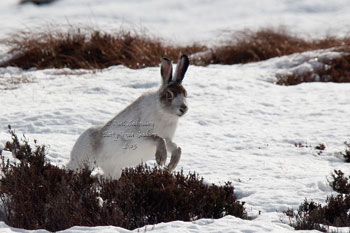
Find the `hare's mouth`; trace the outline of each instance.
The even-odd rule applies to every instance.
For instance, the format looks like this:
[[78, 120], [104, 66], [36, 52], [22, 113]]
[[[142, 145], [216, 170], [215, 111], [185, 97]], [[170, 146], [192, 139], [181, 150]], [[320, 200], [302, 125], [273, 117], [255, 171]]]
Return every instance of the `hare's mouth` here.
[[181, 106], [178, 110], [178, 111], [177, 115], [180, 116], [182, 116], [187, 112], [188, 108], [184, 103], [182, 106], [181, 104]]
[[186, 115], [184, 114], [188, 111], [187, 110], [179, 109], [179, 111], [176, 115], [180, 117], [184, 115]]

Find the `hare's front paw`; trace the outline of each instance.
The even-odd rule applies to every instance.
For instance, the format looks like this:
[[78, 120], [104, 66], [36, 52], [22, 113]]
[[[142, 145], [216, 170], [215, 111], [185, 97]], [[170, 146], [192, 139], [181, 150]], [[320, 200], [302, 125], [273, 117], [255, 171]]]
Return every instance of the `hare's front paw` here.
[[170, 162], [168, 166], [168, 169], [170, 172], [174, 170], [179, 162], [181, 155], [182, 152], [180, 147], [179, 147], [174, 151], [173, 151]]
[[167, 153], [166, 150], [157, 150], [155, 155], [157, 164], [160, 165], [164, 165], [166, 161], [167, 157]]
[[155, 156], [157, 164], [162, 165], [164, 165], [166, 161], [167, 157], [167, 151], [165, 141], [163, 138], [157, 137], [156, 141], [157, 140], [158, 141], [157, 146], [156, 152]]

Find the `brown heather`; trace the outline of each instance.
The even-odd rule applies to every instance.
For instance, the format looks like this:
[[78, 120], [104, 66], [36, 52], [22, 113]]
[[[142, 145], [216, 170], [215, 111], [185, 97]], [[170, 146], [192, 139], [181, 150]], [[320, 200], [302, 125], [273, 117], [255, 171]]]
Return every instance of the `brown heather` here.
[[275, 57], [313, 50], [332, 48], [343, 51], [343, 56], [325, 61], [324, 66], [313, 72], [301, 74], [277, 74], [277, 85], [294, 85], [305, 82], [350, 82], [350, 41], [348, 37], [341, 38], [330, 36], [323, 39], [304, 39], [294, 35], [283, 29], [263, 29], [256, 31], [245, 30], [235, 33], [221, 45], [210, 48], [198, 43], [186, 46], [171, 45], [158, 38], [123, 31], [113, 34], [105, 33], [98, 31], [83, 32], [79, 29], [72, 29], [70, 33], [57, 30], [47, 30], [41, 33], [19, 33], [4, 41], [10, 48], [9, 53], [12, 58], [0, 63], [0, 67], [14, 66], [26, 69], [34, 67], [38, 69], [52, 68], [91, 69], [101, 69], [115, 65], [123, 65], [134, 69], [159, 66], [162, 56], [175, 61], [183, 54], [190, 55], [191, 64], [205, 66], [211, 64], [234, 64], [256, 62]]
[[346, 83], [350, 82], [350, 49], [338, 58], [331, 59], [324, 61], [323, 66], [317, 69], [312, 72], [306, 72], [302, 74], [295, 73], [289, 74], [276, 74], [277, 80], [276, 84], [283, 85], [295, 85], [306, 82], [327, 82]]
[[51, 164], [46, 159], [45, 146], [36, 146], [33, 150], [28, 144], [27, 139], [20, 143], [14, 131], [9, 127], [9, 131], [12, 137], [12, 141], [7, 142], [4, 149], [11, 152], [20, 162], [16, 164], [11, 164], [0, 154], [2, 161], [0, 167], [2, 174], [0, 181], [0, 220], [13, 227], [29, 229], [46, 229], [50, 231], [57, 231], [69, 228], [73, 226], [104, 226], [109, 225], [118, 226], [129, 229], [134, 229], [145, 225], [178, 220], [189, 221], [200, 218], [220, 218], [226, 215], [231, 215], [241, 218], [247, 219], [244, 204], [236, 200], [233, 187], [229, 182], [222, 186], [208, 185], [195, 173], [190, 173], [186, 175], [182, 172], [170, 173], [166, 170], [158, 168], [151, 168], [145, 165], [141, 165], [137, 167], [124, 170], [119, 180], [91, 177], [91, 170], [86, 168], [79, 171], [69, 171]]
[[113, 34], [96, 31], [89, 33], [82, 33], [78, 28], [72, 33], [48, 30], [41, 33], [19, 33], [5, 41], [10, 48], [13, 58], [0, 64], [0, 66], [16, 66], [25, 69], [35, 67], [39, 69], [50, 68], [61, 68], [66, 67], [74, 69], [82, 68], [91, 69], [99, 69], [121, 64], [131, 68], [141, 68], [159, 65], [162, 56], [176, 61], [181, 54], [191, 55], [191, 63], [197, 65], [222, 64], [233, 64], [253, 62], [265, 60], [273, 57], [286, 55], [298, 52], [350, 45], [348, 38], [329, 37], [319, 40], [306, 40], [293, 35], [282, 29], [264, 29], [257, 31], [247, 30], [235, 33], [221, 45], [211, 48], [197, 43], [187, 46], [177, 46], [164, 43], [162, 39], [123, 31]]
[[320, 231], [327, 232], [327, 228], [324, 226], [346, 227], [350, 227], [350, 186], [349, 177], [345, 177], [343, 172], [340, 170], [334, 170], [334, 173], [332, 175], [332, 179], [329, 183], [332, 189], [340, 194], [328, 196], [326, 199], [326, 204], [322, 206], [322, 205], [313, 201], [305, 200], [299, 207], [297, 211], [289, 209], [283, 213], [290, 217], [290, 225], [299, 230], [310, 230], [315, 229]]
[[233, 34], [231, 39], [227, 40], [224, 45], [215, 47], [207, 55], [203, 60], [203, 64], [207, 63], [214, 64], [234, 64], [256, 62], [275, 57], [313, 50], [343, 46], [347, 44], [350, 45], [350, 38], [340, 38], [329, 36], [324, 39], [307, 40], [293, 35], [283, 28], [281, 29], [262, 29], [258, 31], [253, 31], [249, 30], [238, 32]]
[[75, 33], [53, 32], [45, 32], [37, 34], [27, 33], [21, 33], [5, 42], [10, 46], [10, 53], [14, 55], [11, 59], [1, 64], [0, 66], [15, 66], [27, 69], [34, 67], [38, 69], [53, 68], [65, 68], [78, 69], [82, 68], [89, 69], [100, 69], [115, 65], [124, 65], [130, 68], [142, 68], [154, 66], [158, 66], [162, 57], [167, 57], [172, 60], [176, 60], [183, 54], [193, 54], [207, 49], [202, 45], [182, 46], [176, 46], [165, 45], [158, 39], [139, 35], [128, 32], [121, 32], [114, 35], [97, 31], [94, 31], [89, 34], [81, 33], [79, 29]]

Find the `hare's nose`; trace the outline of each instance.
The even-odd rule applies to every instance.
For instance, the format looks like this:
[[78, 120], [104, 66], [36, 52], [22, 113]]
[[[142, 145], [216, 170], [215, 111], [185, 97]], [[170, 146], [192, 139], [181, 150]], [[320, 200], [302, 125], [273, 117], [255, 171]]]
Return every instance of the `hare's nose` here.
[[187, 112], [188, 108], [185, 104], [182, 104], [180, 107], [179, 111], [183, 114], [185, 114]]

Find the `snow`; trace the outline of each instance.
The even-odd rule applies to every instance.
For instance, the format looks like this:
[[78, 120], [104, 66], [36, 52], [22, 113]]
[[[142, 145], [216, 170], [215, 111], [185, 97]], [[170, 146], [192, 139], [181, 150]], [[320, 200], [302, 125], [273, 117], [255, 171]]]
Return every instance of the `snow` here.
[[[183, 154], [177, 169], [183, 168], [185, 172], [196, 171], [208, 182], [219, 184], [229, 180], [233, 184], [240, 200], [244, 202], [251, 220], [243, 220], [230, 216], [215, 220], [203, 219], [192, 222], [174, 221], [136, 229], [157, 232], [295, 232], [286, 223], [288, 219], [280, 212], [289, 208], [296, 208], [306, 198], [324, 203], [326, 196], [333, 193], [326, 181], [334, 169], [340, 169], [346, 174], [350, 174], [349, 166], [343, 160], [339, 152], [344, 150], [343, 141], [349, 140], [350, 84], [328, 83], [306, 83], [295, 86], [279, 86], [274, 83], [276, 73], [303, 72], [314, 69], [325, 59], [340, 55], [327, 49], [270, 59], [266, 61], [241, 65], [213, 65], [206, 67], [190, 66], [183, 83], [188, 93], [189, 112], [180, 120], [174, 141], [181, 147]], [[51, 5], [39, 7], [28, 5], [18, 6], [16, 1], [2, 0], [0, 4], [1, 38], [20, 28], [38, 27], [44, 22], [96, 25], [104, 30], [113, 30], [125, 24], [144, 27], [152, 33], [177, 42], [213, 41], [228, 30], [285, 24], [303, 35], [324, 35], [331, 31], [341, 35], [347, 34], [350, 5], [346, 0], [328, 2], [317, 0], [307, 1], [233, 1], [223, 0], [215, 2], [203, 0], [167, 2], [158, 0], [144, 1], [78, 0], [74, 1], [61, 0]], [[70, 151], [79, 134], [89, 127], [104, 124], [145, 91], [157, 88], [160, 84], [159, 67], [132, 70], [122, 66], [115, 66], [100, 71], [53, 69], [23, 71], [14, 67], [0, 68], [0, 145], [10, 138], [6, 130], [9, 123], [18, 135], [25, 134], [30, 140], [37, 139], [39, 143], [49, 146], [49, 157], [52, 163], [63, 166], [68, 162]], [[74, 227], [62, 232], [130, 232], [122, 228], [106, 226], [102, 227]], [[0, 221], [0, 232], [31, 232], [9, 227]], [[314, 147], [322, 142], [326, 145], [326, 150], [319, 156]], [[301, 142], [312, 146], [299, 148], [293, 144]], [[7, 84], [10, 79], [17, 79], [18, 82]]]
[[38, 7], [30, 4], [18, 5], [16, 0], [1, 0], [0, 5], [0, 19], [2, 23], [0, 35], [5, 35], [19, 29], [25, 29], [32, 30], [44, 24], [49, 25], [83, 25], [91, 27], [97, 27], [107, 31], [117, 29], [121, 27], [140, 28], [148, 32], [175, 42], [190, 42], [197, 41], [212, 42], [218, 37], [229, 33], [233, 30], [252, 29], [268, 26], [276, 26], [285, 25], [297, 33], [312, 36], [323, 36], [329, 33], [333, 34], [346, 35], [349, 31], [350, 23], [350, 5], [348, 0], [335, 0], [331, 1], [317, 0], [297, 0], [293, 1], [287, 0], [266, 0], [262, 1], [252, 0], [240, 0], [236, 1], [224, 0], [215, 1], [199, 0], [189, 1], [185, 0], [169, 1], [154, 0], [150, 1], [142, 0], [131, 0], [127, 1], [119, 0], [59, 0], [51, 5]]
[[[233, 217], [234, 216], [226, 216], [218, 220], [208, 219], [202, 219], [191, 222], [174, 221], [170, 223], [160, 223], [156, 225], [148, 225], [133, 231], [126, 230], [122, 228], [110, 226], [96, 227], [81, 227], [76, 226], [61, 232], [68, 233], [83, 233], [87, 232], [92, 233], [114, 233], [141, 232], [139, 231], [148, 232], [160, 233], [163, 232], [185, 233], [204, 232], [217, 232], [234, 233], [239, 232], [250, 233], [271, 232], [280, 233], [295, 232], [290, 226], [283, 224], [277, 219], [275, 219], [275, 225], [270, 224], [267, 220], [271, 220], [271, 216], [260, 217], [253, 221], [248, 221]], [[4, 224], [0, 222], [0, 229], [2, 233], [35, 232], [39, 233], [48, 231], [41, 230], [33, 231], [26, 231], [21, 229], [8, 227]], [[297, 231], [301, 233], [306, 232], [319, 232], [314, 230], [312, 231]]]

